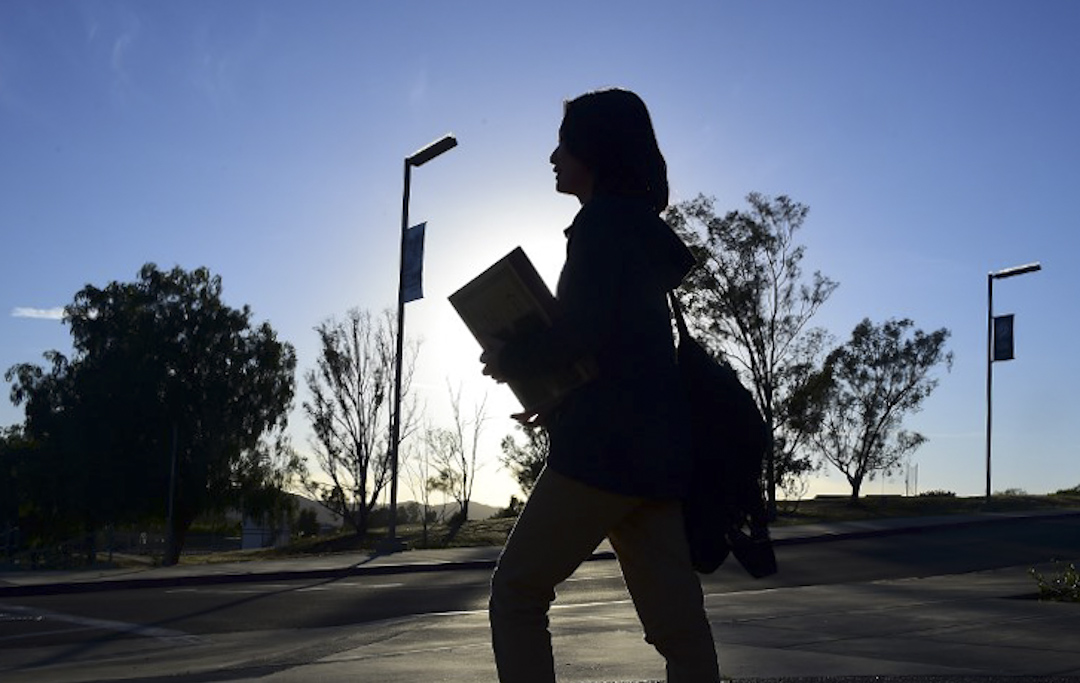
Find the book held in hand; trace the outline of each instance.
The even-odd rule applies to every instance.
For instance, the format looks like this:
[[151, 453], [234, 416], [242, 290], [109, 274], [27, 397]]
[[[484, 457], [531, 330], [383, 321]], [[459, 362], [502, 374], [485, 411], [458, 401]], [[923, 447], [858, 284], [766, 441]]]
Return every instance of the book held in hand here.
[[[491, 340], [508, 341], [533, 334], [551, 326], [559, 316], [557, 302], [522, 249], [518, 247], [450, 296], [449, 300], [470, 331], [486, 351]], [[554, 407], [571, 391], [592, 379], [595, 374], [595, 364], [581, 361], [554, 374], [507, 382], [526, 411], [542, 411]]]

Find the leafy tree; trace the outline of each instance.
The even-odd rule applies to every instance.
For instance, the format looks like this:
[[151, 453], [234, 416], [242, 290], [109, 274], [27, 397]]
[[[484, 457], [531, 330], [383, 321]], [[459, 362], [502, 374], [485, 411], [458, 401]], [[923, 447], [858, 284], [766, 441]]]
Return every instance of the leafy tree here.
[[17, 469], [15, 435], [10, 433], [18, 428], [0, 428], [0, 534], [17, 523], [18, 515], [18, 490], [16, 485]]
[[234, 477], [244, 512], [249, 517], [277, 530], [286, 529], [297, 513], [297, 502], [289, 490], [304, 470], [302, 458], [292, 447], [286, 435], [279, 432], [270, 440], [264, 439], [243, 459], [234, 464]]
[[[16, 365], [6, 370], [5, 379], [12, 382], [11, 399], [15, 405], [25, 404], [25, 419], [21, 435], [36, 446], [31, 458], [17, 458], [17, 467], [12, 474], [19, 492], [19, 523], [29, 541], [37, 543], [65, 540], [83, 530], [93, 530], [100, 516], [115, 517], [109, 509], [94, 509], [95, 490], [106, 507], [118, 501], [123, 470], [117, 472], [114, 464], [92, 455], [90, 433], [86, 410], [79, 400], [70, 363], [60, 352], [50, 351], [44, 354], [51, 367], [48, 371], [39, 366], [27, 363]], [[18, 452], [18, 448], [9, 437], [8, 453]], [[115, 456], [119, 453], [111, 448], [104, 455]]]
[[926, 441], [924, 435], [900, 429], [904, 414], [918, 411], [925, 400], [937, 386], [938, 380], [930, 375], [933, 369], [943, 362], [948, 370], [952, 363], [952, 353], [945, 350], [945, 343], [950, 333], [945, 327], [929, 334], [914, 328], [910, 319], [890, 320], [878, 326], [865, 318], [853, 330], [850, 340], [830, 353], [823, 368], [815, 378], [826, 386], [826, 402], [820, 427], [810, 438], [810, 445], [823, 459], [844, 474], [852, 488], [852, 501], [858, 499], [862, 483], [878, 474], [888, 475], [900, 465], [905, 457]]
[[32, 499], [30, 488], [30, 465], [34, 456], [33, 445], [27, 438], [19, 425], [0, 429], [0, 549], [9, 539], [6, 535], [19, 525], [21, 507]]
[[13, 402], [26, 405], [26, 433], [40, 444], [53, 474], [37, 503], [55, 511], [61, 520], [79, 520], [88, 533], [103, 524], [164, 516], [171, 483], [175, 480], [173, 513], [164, 563], [176, 563], [190, 524], [200, 513], [245, 505], [263, 485], [287, 475], [274, 468], [288, 465], [268, 458], [262, 436], [284, 429], [294, 390], [295, 356], [291, 345], [279, 341], [268, 323], [252, 326], [250, 308], [232, 309], [221, 301], [221, 280], [206, 269], [160, 271], [153, 263], [140, 268], [137, 282], [114, 282], [101, 289], [90, 285], [79, 291], [64, 313], [72, 334], [74, 354], [71, 360], [54, 351], [46, 354], [50, 370], [24, 363], [8, 370]]
[[717, 216], [713, 199], [703, 196], [671, 206], [664, 217], [689, 244], [700, 264], [688, 277], [680, 290], [701, 341], [715, 353], [727, 353], [748, 377], [757, 402], [774, 440], [765, 465], [766, 489], [770, 511], [775, 512], [777, 484], [799, 477], [814, 469], [811, 458], [800, 455], [799, 446], [814, 426], [812, 405], [821, 395], [806, 391], [805, 385], [823, 350], [826, 333], [809, 327], [810, 321], [838, 284], [817, 271], [806, 282], [801, 265], [805, 250], [795, 239], [807, 216], [809, 208], [783, 195], [773, 198], [753, 192], [746, 197], [750, 209]]
[[429, 481], [430, 488], [443, 493], [458, 502], [458, 510], [455, 520], [459, 525], [467, 520], [477, 470], [480, 466], [478, 455], [479, 440], [486, 420], [486, 398], [475, 406], [471, 418], [467, 418], [461, 411], [461, 389], [456, 390], [450, 389], [450, 400], [453, 418], [453, 428], [431, 429], [427, 435], [427, 444], [436, 473]]
[[548, 432], [543, 426], [518, 424], [517, 428], [525, 434], [525, 444], [520, 444], [512, 434], [505, 436], [500, 444], [502, 453], [499, 459], [502, 466], [510, 470], [518, 484], [527, 497], [530, 494], [547, 460], [550, 445]]
[[[303, 487], [330, 511], [340, 516], [359, 538], [367, 533], [372, 512], [381, 493], [389, 483], [392, 469], [390, 423], [392, 411], [396, 345], [395, 320], [388, 311], [379, 319], [364, 311], [352, 308], [343, 321], [328, 319], [316, 327], [320, 342], [320, 354], [315, 368], [304, 374], [311, 398], [302, 405], [315, 433], [312, 443], [317, 464], [326, 481], [306, 477]], [[408, 396], [417, 347], [408, 347], [403, 361], [402, 396]], [[413, 409], [403, 398], [402, 442], [411, 430]]]

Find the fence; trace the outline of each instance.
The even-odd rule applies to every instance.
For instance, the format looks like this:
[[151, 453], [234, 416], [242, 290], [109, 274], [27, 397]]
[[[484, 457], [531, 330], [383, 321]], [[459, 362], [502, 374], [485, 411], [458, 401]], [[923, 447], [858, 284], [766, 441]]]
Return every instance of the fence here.
[[[166, 546], [166, 534], [163, 527], [132, 528], [119, 530], [109, 527], [92, 534], [81, 535], [55, 543], [25, 547], [18, 527], [0, 533], [0, 570], [74, 569], [88, 567], [102, 562], [115, 563], [118, 555], [139, 557], [153, 563], [164, 554]], [[241, 546], [241, 537], [222, 533], [189, 533], [185, 539], [183, 555], [194, 555], [236, 550]]]

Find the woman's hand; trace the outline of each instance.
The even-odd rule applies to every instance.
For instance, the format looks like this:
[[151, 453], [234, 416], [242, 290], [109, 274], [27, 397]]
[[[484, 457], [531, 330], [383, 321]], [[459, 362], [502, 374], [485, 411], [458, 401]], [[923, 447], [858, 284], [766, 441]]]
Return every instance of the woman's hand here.
[[[487, 338], [481, 342], [485, 349], [478, 360], [484, 365], [482, 370], [483, 374], [491, 377], [500, 383], [504, 383], [508, 380], [499, 364], [499, 355], [505, 344], [501, 339]], [[544, 426], [546, 422], [546, 415], [534, 410], [529, 410], [518, 413], [513, 413], [510, 417], [526, 427]]]

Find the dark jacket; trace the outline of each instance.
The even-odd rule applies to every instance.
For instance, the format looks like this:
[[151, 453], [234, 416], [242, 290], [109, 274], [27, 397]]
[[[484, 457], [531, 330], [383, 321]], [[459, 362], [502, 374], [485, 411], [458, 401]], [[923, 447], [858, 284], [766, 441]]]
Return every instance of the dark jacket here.
[[690, 455], [683, 397], [678, 382], [670, 314], [666, 296], [695, 264], [692, 254], [666, 223], [642, 200], [613, 197], [596, 197], [584, 205], [567, 231], [567, 256], [556, 291], [562, 317], [551, 329], [526, 339], [515, 340], [502, 349], [498, 362], [508, 378], [547, 373], [586, 357], [596, 359], [598, 377], [570, 394], [549, 419], [550, 447], [548, 466], [562, 474], [604, 490], [627, 495], [655, 498], [680, 498], [689, 482]]

